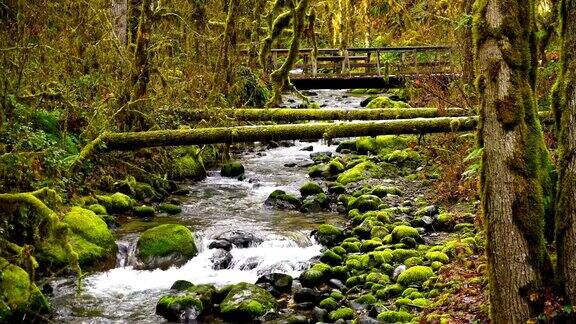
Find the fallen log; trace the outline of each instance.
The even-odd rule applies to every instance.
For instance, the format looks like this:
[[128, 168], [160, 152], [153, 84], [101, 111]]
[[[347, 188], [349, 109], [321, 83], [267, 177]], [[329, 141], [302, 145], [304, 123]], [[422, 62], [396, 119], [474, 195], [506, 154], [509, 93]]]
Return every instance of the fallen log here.
[[140, 132], [112, 133], [105, 133], [91, 143], [87, 145], [85, 149], [90, 150], [97, 148], [101, 151], [126, 150], [148, 147], [209, 144], [306, 139], [322, 139], [363, 136], [372, 136], [390, 134], [409, 134], [432, 133], [460, 131], [469, 131], [475, 129], [478, 117], [443, 117], [441, 118], [421, 118], [406, 120], [395, 120], [371, 122], [341, 123], [318, 123], [283, 125], [245, 126], [167, 130]]
[[222, 116], [240, 121], [259, 121], [292, 122], [307, 120], [376, 120], [399, 119], [449, 117], [465, 116], [466, 112], [464, 109], [458, 108], [436, 109], [438, 108], [413, 108], [409, 109], [405, 108], [369, 109], [340, 109], [336, 108], [316, 109], [297, 109], [283, 108], [261, 109], [247, 108], [249, 109], [232, 109], [210, 110], [186, 109], [177, 109], [172, 111], [184, 120], [189, 121], [209, 120], [215, 117]]
[[[366, 136], [438, 133], [461, 132], [472, 131], [476, 129], [478, 120], [478, 116], [461, 117], [421, 118], [402, 120], [394, 120], [366, 122], [332, 123], [320, 123], [277, 125], [225, 127], [186, 129], [119, 133], [105, 132], [84, 147], [68, 171], [73, 172], [91, 155], [97, 152], [102, 152], [118, 150], [127, 151], [149, 147], [215, 144], [220, 143], [231, 143], [307, 139], [325, 139]], [[543, 112], [538, 114], [545, 123], [553, 122], [548, 112]]]

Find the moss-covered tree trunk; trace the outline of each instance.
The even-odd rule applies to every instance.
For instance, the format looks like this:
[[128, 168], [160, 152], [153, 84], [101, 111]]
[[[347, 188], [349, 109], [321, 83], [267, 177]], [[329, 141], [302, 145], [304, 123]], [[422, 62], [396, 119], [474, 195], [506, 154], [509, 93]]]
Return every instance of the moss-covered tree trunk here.
[[228, 6], [228, 12], [226, 21], [219, 62], [219, 68], [222, 73], [224, 73], [224, 78], [222, 79], [222, 74], [217, 72], [215, 77], [221, 79], [214, 83], [220, 85], [223, 90], [227, 93], [227, 89], [232, 81], [233, 77], [233, 65], [231, 61], [231, 52], [235, 51], [237, 43], [237, 30], [236, 26], [238, 22], [240, 0], [230, 0]]
[[558, 154], [559, 174], [556, 215], [557, 233], [557, 251], [558, 255], [557, 262], [558, 282], [562, 284], [568, 300], [568, 304], [576, 304], [576, 0], [560, 0], [560, 15], [562, 20], [561, 29], [561, 68], [556, 86], [554, 106], [558, 129], [558, 144], [559, 150]]
[[[472, 85], [474, 80], [474, 67], [473, 63], [474, 55], [474, 48], [472, 36], [472, 28], [471, 24], [468, 19], [466, 19], [464, 24], [461, 29], [460, 34], [460, 41], [462, 60], [462, 79], [465, 85]], [[472, 7], [475, 0], [462, 0], [461, 6], [462, 12], [466, 17], [472, 13]]]
[[131, 101], [134, 101], [144, 96], [146, 92], [150, 77], [150, 59], [151, 51], [149, 50], [153, 16], [152, 9], [152, 0], [142, 0], [140, 13], [141, 12], [138, 24], [134, 55], [134, 63], [132, 77], [133, 90], [131, 97]]
[[308, 6], [309, 0], [300, 0], [295, 8], [292, 9], [292, 31], [293, 35], [292, 36], [288, 55], [282, 66], [273, 72], [270, 77], [274, 94], [267, 104], [268, 107], [280, 106], [282, 99], [281, 97], [282, 93], [285, 89], [294, 89], [289, 80], [289, 73], [294, 65], [299, 54], [300, 42], [302, 36], [305, 28], [306, 12]]
[[494, 323], [523, 323], [538, 312], [539, 292], [546, 279], [546, 272], [550, 271], [549, 260], [545, 247], [544, 230], [545, 205], [543, 184], [549, 184], [546, 172], [548, 157], [537, 115], [534, 93], [536, 58], [534, 0], [478, 0], [474, 7], [474, 35], [478, 88], [481, 99], [480, 122], [478, 133], [480, 147], [484, 147], [480, 181], [483, 217], [486, 225], [488, 266], [490, 289], [491, 316]]

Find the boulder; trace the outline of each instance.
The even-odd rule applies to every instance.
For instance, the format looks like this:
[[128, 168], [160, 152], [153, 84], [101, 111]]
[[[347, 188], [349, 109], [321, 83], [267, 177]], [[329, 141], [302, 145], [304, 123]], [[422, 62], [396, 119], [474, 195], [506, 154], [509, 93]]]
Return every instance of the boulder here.
[[[106, 270], [113, 267], [116, 261], [116, 254], [118, 249], [113, 236], [105, 221], [90, 210], [79, 207], [73, 207], [70, 212], [64, 215], [62, 221], [68, 226], [69, 230], [68, 238], [72, 248], [78, 255], [78, 262], [83, 269], [94, 270]], [[68, 254], [62, 247], [61, 243], [54, 237], [40, 243], [40, 248], [37, 255], [37, 259], [43, 268], [57, 269], [61, 269], [68, 266], [70, 262]]]
[[265, 205], [272, 208], [285, 210], [288, 209], [296, 209], [300, 208], [301, 204], [300, 200], [282, 190], [274, 190], [264, 202]]
[[173, 224], [163, 224], [150, 229], [142, 233], [137, 243], [137, 255], [139, 262], [136, 268], [143, 269], [152, 269], [157, 268], [166, 269], [171, 266], [181, 266], [196, 255], [197, 251], [192, 232], [184, 226]]
[[5, 258], [0, 258], [0, 323], [15, 323], [20, 322], [24, 319], [28, 322], [45, 321], [44, 315], [50, 312], [50, 305], [45, 297], [38, 288], [31, 280], [27, 272], [18, 266], [11, 264]]
[[233, 230], [222, 233], [215, 237], [216, 240], [221, 240], [226, 241], [239, 248], [245, 248], [259, 244], [263, 242], [263, 240], [257, 237], [253, 234], [245, 231], [239, 230]]
[[243, 322], [252, 321], [270, 312], [274, 312], [278, 311], [279, 307], [278, 303], [274, 297], [266, 290], [256, 285], [247, 283], [239, 283], [231, 288], [228, 294], [220, 304], [220, 314], [225, 320], [229, 320], [237, 322]]
[[220, 174], [224, 177], [231, 177], [233, 178], [238, 177], [244, 174], [245, 170], [243, 165], [239, 162], [231, 162], [233, 163], [224, 164], [221, 168]]
[[215, 270], [227, 269], [230, 264], [232, 260], [232, 255], [230, 252], [223, 249], [217, 249], [214, 253], [210, 258], [210, 259], [212, 263], [212, 268]]

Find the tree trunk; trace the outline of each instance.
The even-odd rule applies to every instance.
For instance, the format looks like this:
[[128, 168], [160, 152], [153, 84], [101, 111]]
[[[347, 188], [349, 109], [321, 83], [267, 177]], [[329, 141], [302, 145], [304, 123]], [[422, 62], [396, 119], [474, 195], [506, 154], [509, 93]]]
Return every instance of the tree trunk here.
[[112, 24], [114, 27], [115, 35], [118, 39], [121, 44], [127, 44], [128, 20], [128, 0], [113, 0], [112, 5], [111, 12]]
[[273, 106], [278, 106], [281, 102], [281, 93], [286, 89], [294, 90], [289, 79], [289, 73], [294, 65], [299, 54], [300, 42], [305, 26], [306, 11], [308, 6], [309, 0], [300, 0], [295, 8], [292, 9], [292, 31], [293, 33], [290, 47], [288, 55], [281, 67], [273, 72], [270, 76], [273, 90], [273, 96], [267, 104], [268, 107]]
[[217, 112], [212, 109], [207, 110], [193, 109], [179, 109], [170, 111], [187, 122], [205, 120], [209, 120], [213, 118], [221, 118], [223, 113], [226, 118], [231, 118], [237, 121], [263, 121], [286, 122], [294, 122], [306, 120], [375, 120], [398, 119], [449, 117], [463, 116], [467, 113], [464, 109], [456, 108], [441, 109], [433, 108], [397, 108], [375, 109], [287, 109], [280, 108], [261, 109], [219, 109]]
[[[462, 30], [460, 34], [461, 40], [462, 70], [462, 81], [467, 85], [473, 85], [474, 81], [474, 67], [473, 63], [474, 59], [474, 53], [472, 32], [472, 28], [471, 24], [466, 23]], [[473, 0], [462, 0], [462, 7], [461, 7], [463, 14], [468, 15], [472, 13]]]
[[322, 139], [393, 134], [412, 134], [441, 133], [457, 131], [470, 131], [476, 128], [477, 117], [444, 117], [440, 118], [349, 123], [326, 123], [283, 125], [248, 126], [204, 128], [138, 132], [112, 133], [105, 133], [86, 146], [79, 155], [83, 159], [97, 151], [130, 150], [147, 147], [190, 145], [268, 141], [307, 139]]
[[146, 94], [147, 86], [149, 82], [150, 74], [150, 53], [149, 49], [152, 25], [152, 0], [143, 0], [141, 6], [141, 14], [139, 19], [137, 33], [134, 56], [134, 63], [132, 80], [133, 88], [133, 92], [131, 96], [131, 101], [134, 101], [142, 97]]
[[474, 16], [475, 55], [478, 80], [478, 90], [481, 98], [480, 125], [478, 131], [479, 145], [484, 148], [480, 181], [483, 214], [487, 228], [487, 248], [491, 311], [493, 323], [523, 323], [537, 313], [540, 300], [539, 293], [550, 267], [544, 239], [544, 215], [543, 184], [547, 184], [546, 173], [548, 158], [540, 125], [538, 121], [533, 89], [535, 78], [535, 21], [533, 0], [490, 0], [476, 2]]
[[[224, 73], [224, 79], [214, 83], [220, 85], [226, 94], [227, 90], [233, 78], [233, 67], [230, 56], [230, 49], [235, 50], [237, 42], [237, 30], [236, 26], [238, 22], [240, 0], [230, 0], [228, 7], [228, 11], [224, 33], [224, 38], [222, 41], [222, 46], [220, 56], [220, 63], [219, 65], [221, 73]], [[221, 77], [221, 74], [217, 73], [216, 78]]]
[[576, 301], [576, 0], [561, 0], [560, 6], [561, 26], [561, 67], [555, 88], [554, 109], [558, 127], [558, 144], [559, 150], [558, 154], [559, 174], [556, 215], [557, 233], [557, 262], [558, 282], [562, 284], [569, 304], [573, 305]]

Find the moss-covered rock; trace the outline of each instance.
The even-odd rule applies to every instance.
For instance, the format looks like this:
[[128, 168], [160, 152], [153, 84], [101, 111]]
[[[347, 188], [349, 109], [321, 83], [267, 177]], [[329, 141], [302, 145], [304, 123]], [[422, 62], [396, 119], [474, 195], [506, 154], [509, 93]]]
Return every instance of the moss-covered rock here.
[[[106, 223], [92, 211], [78, 207], [74, 207], [63, 217], [62, 221], [68, 226], [69, 232], [68, 236], [72, 249], [77, 253], [80, 266], [84, 269], [104, 270], [113, 267], [115, 263], [117, 248], [114, 238]], [[37, 256], [39, 261], [43, 268], [52, 269], [61, 269], [67, 267], [70, 262], [68, 254], [62, 247], [62, 245], [54, 239], [49, 239], [40, 243], [40, 248]]]
[[300, 209], [303, 213], [318, 212], [328, 208], [330, 203], [328, 196], [324, 193], [319, 193], [312, 196], [309, 196], [304, 199], [301, 205]]
[[345, 167], [341, 161], [337, 159], [332, 159], [328, 165], [328, 171], [329, 171], [331, 175], [337, 175], [345, 171]]
[[156, 314], [161, 316], [171, 322], [179, 322], [182, 318], [186, 318], [187, 320], [191, 320], [195, 319], [203, 313], [204, 307], [201, 301], [197, 296], [185, 294], [186, 295], [169, 295], [161, 297], [156, 306]]
[[414, 316], [408, 312], [403, 310], [398, 311], [394, 311], [390, 310], [389, 311], [385, 311], [379, 314], [377, 318], [379, 320], [383, 322], [384, 323], [403, 323], [410, 322]]
[[143, 206], [137, 206], [133, 208], [133, 212], [135, 216], [140, 217], [153, 217], [155, 214], [155, 209], [151, 206], [145, 205], [141, 205]]
[[322, 271], [314, 269], [309, 269], [303, 272], [302, 272], [299, 278], [303, 286], [308, 287], [314, 287], [320, 284], [324, 281], [324, 275]]
[[99, 204], [92, 204], [88, 206], [87, 209], [92, 211], [93, 212], [97, 215], [106, 215], [108, 214], [106, 208], [103, 206]]
[[180, 213], [183, 211], [182, 210], [181, 206], [180, 206], [173, 204], [164, 203], [159, 205], [159, 210], [166, 213], [171, 215], [175, 215]]
[[300, 193], [302, 197], [305, 197], [315, 195], [324, 192], [321, 186], [317, 183], [312, 181], [309, 181], [305, 183], [300, 187]]
[[300, 208], [301, 204], [300, 200], [292, 195], [288, 194], [282, 190], [274, 190], [269, 196], [266, 200], [264, 204], [267, 206], [278, 209], [296, 209]]
[[0, 322], [5, 323], [12, 323], [21, 322], [24, 317], [27, 322], [34, 322], [37, 320], [42, 320], [42, 315], [46, 314], [50, 312], [50, 305], [45, 297], [31, 280], [27, 272], [21, 268], [8, 262], [8, 261], [0, 257]]
[[363, 240], [361, 247], [361, 251], [366, 252], [368, 252], [372, 251], [378, 247], [382, 246], [382, 244], [380, 241], [376, 240], [365, 240], [364, 242]]
[[320, 307], [329, 311], [331, 311], [337, 309], [339, 305], [337, 301], [333, 298], [331, 296], [320, 301], [319, 306]]
[[405, 286], [420, 286], [426, 281], [430, 278], [434, 276], [434, 272], [430, 267], [424, 266], [415, 266], [410, 268], [409, 268], [403, 272], [398, 276], [397, 282]]
[[381, 176], [382, 172], [381, 168], [373, 162], [369, 161], [365, 161], [358, 164], [342, 173], [338, 177], [336, 181], [344, 185], [351, 183], [357, 182], [365, 179], [373, 177], [377, 178]]
[[245, 283], [240, 283], [233, 286], [228, 294], [220, 304], [220, 312], [223, 318], [232, 321], [252, 321], [260, 317], [269, 312], [277, 311], [279, 306], [275, 298], [266, 290], [256, 285]]
[[396, 150], [384, 155], [383, 154], [383, 159], [388, 162], [396, 163], [400, 163], [413, 162], [412, 166], [415, 166], [417, 162], [420, 162], [422, 158], [419, 153], [409, 148], [401, 150]]
[[198, 156], [189, 155], [185, 155], [175, 159], [169, 171], [169, 178], [175, 180], [190, 180], [199, 181], [205, 179], [207, 175], [202, 159]]
[[371, 100], [369, 104], [365, 107], [369, 109], [384, 108], [411, 108], [411, 106], [405, 102], [401, 101], [395, 101], [385, 96], [381, 96]]
[[327, 224], [323, 224], [318, 227], [318, 229], [315, 234], [315, 236], [319, 243], [326, 246], [334, 246], [341, 242], [344, 237], [343, 231], [335, 226]]
[[96, 197], [99, 202], [103, 205], [108, 212], [115, 213], [122, 213], [130, 211], [135, 204], [134, 200], [125, 194], [118, 192], [111, 195], [97, 195]]
[[395, 227], [394, 228], [391, 234], [392, 234], [393, 242], [397, 243], [398, 242], [405, 238], [412, 238], [418, 241], [421, 241], [421, 237], [417, 229], [414, 228], [410, 226], [404, 225], [400, 225]]
[[328, 264], [333, 265], [337, 265], [341, 264], [343, 260], [341, 256], [333, 251], [331, 250], [326, 250], [321, 257], [320, 260], [321, 261]]
[[406, 249], [396, 249], [391, 252], [393, 256], [393, 261], [397, 263], [402, 263], [407, 259], [411, 257], [418, 257], [419, 255], [418, 251], [414, 250]]
[[369, 294], [365, 294], [355, 299], [355, 303], [356, 302], [363, 305], [372, 305], [376, 303], [377, 302], [377, 298], [373, 296], [375, 295]]
[[160, 268], [165, 269], [171, 266], [181, 266], [196, 255], [197, 251], [192, 232], [184, 226], [173, 224], [163, 224], [150, 229], [142, 233], [137, 243], [137, 255], [140, 262], [139, 268], [147, 269]]
[[362, 213], [369, 211], [374, 211], [379, 209], [382, 204], [382, 200], [377, 196], [373, 195], [365, 194], [367, 195], [362, 195], [357, 198], [351, 198], [349, 201], [347, 206], [348, 210], [358, 209]]
[[449, 258], [448, 255], [442, 252], [438, 251], [430, 251], [425, 254], [425, 257], [432, 262], [437, 261], [438, 261], [444, 264], [449, 262]]
[[156, 199], [161, 197], [154, 189], [150, 184], [139, 182], [132, 176], [128, 176], [125, 180], [118, 181], [113, 184], [113, 190], [119, 192], [123, 193], [129, 196], [133, 197], [138, 200], [151, 199]]
[[355, 313], [351, 308], [347, 307], [342, 307], [329, 313], [329, 319], [333, 322], [335, 322], [341, 319], [344, 320], [350, 320], [354, 319]]
[[239, 162], [231, 162], [233, 163], [224, 164], [221, 168], [220, 174], [224, 177], [232, 177], [232, 178], [240, 176], [244, 174], [245, 170], [243, 164]]

